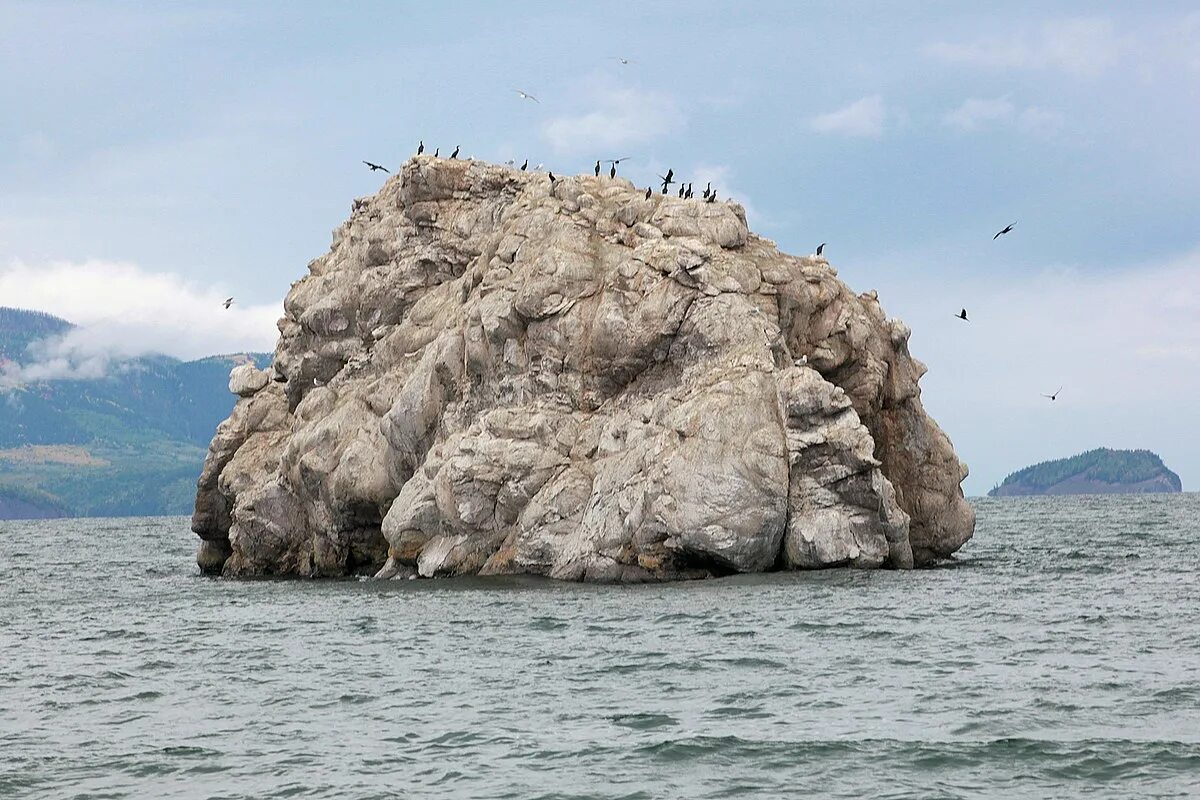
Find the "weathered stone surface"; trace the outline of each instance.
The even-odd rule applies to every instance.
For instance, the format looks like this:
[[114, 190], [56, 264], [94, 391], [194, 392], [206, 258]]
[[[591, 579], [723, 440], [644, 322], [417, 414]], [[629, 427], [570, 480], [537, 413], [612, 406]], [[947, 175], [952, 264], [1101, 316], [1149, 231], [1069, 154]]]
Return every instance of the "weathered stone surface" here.
[[574, 580], [643, 581], [784, 568], [914, 566], [950, 555], [971, 536], [975, 520], [958, 487], [966, 472], [944, 434], [923, 412], [917, 383], [926, 368], [908, 355], [908, 328], [886, 318], [874, 294], [853, 295], [823, 259], [789, 257], [749, 231], [740, 205], [645, 195], [622, 179], [548, 177], [478, 162], [420, 157], [408, 162], [374, 197], [356, 201], [351, 218], [335, 232], [333, 246], [288, 293], [272, 373], [237, 368], [229, 386], [241, 399], [214, 439], [198, 487], [193, 527], [203, 541], [197, 558], [203, 570], [228, 574], [338, 575], [368, 571], [384, 577], [529, 573]]

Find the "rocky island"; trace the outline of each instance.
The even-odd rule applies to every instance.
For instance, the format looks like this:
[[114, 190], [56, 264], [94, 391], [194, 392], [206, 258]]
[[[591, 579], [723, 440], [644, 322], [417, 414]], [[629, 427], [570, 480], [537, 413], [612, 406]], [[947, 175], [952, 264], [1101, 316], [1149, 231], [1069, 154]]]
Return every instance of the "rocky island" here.
[[874, 293], [854, 295], [822, 257], [791, 257], [748, 230], [742, 206], [646, 193], [622, 178], [547, 176], [479, 161], [414, 157], [372, 197], [355, 201], [351, 217], [287, 296], [274, 363], [264, 371], [247, 364], [232, 372], [229, 387], [240, 399], [212, 441], [198, 487], [192, 527], [201, 539], [197, 560], [203, 571], [231, 576], [376, 574], [380, 577], [524, 573], [587, 581], [647, 581], [769, 570], [841, 566], [911, 568], [951, 555], [973, 535], [974, 515], [959, 486], [968, 471], [921, 405], [918, 381], [926, 368], [908, 353], [909, 328], [885, 316]]
[[996, 497], [1040, 495], [1118, 494], [1173, 493], [1182, 492], [1182, 484], [1178, 475], [1167, 468], [1159, 456], [1149, 450], [1118, 450], [1099, 448], [1068, 458], [1043, 462], [1010, 474], [1001, 484], [990, 491], [989, 496]]

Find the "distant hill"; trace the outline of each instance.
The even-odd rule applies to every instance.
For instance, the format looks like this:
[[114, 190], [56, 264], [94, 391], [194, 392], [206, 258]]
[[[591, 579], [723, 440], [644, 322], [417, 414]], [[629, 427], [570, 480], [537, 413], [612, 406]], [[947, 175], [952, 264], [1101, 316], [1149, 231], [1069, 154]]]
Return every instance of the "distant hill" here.
[[1182, 486], [1179, 476], [1167, 468], [1159, 456], [1147, 450], [1119, 450], [1100, 448], [1068, 458], [1040, 463], [1010, 474], [1001, 484], [989, 492], [989, 496], [997, 497], [1030, 495], [1120, 494], [1181, 492]]
[[[187, 362], [159, 354], [116, 363], [106, 377], [90, 380], [48, 380], [0, 390], [0, 519], [51, 516], [85, 516], [189, 514], [197, 480], [210, 438], [219, 422], [229, 415], [235, 399], [227, 389], [229, 369], [248, 358], [261, 367], [271, 362], [267, 353], [216, 356]], [[39, 312], [0, 307], [0, 361], [23, 361], [31, 342], [71, 330], [70, 322]]]

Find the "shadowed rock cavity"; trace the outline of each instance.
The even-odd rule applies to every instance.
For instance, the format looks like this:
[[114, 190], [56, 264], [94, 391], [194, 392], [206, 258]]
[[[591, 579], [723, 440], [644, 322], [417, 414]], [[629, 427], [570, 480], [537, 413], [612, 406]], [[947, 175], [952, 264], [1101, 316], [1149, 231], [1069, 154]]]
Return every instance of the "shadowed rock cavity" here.
[[547, 177], [479, 162], [413, 158], [372, 198], [356, 201], [350, 218], [287, 296], [273, 368], [238, 367], [229, 382], [238, 404], [215, 435], [199, 482], [192, 528], [203, 539], [197, 559], [203, 571], [234, 576], [375, 573], [384, 576], [533, 573], [574, 581], [648, 581], [738, 572], [842, 566], [911, 568], [952, 554], [973, 534], [974, 516], [959, 487], [967, 472], [944, 434], [922, 409], [918, 380], [926, 369], [908, 354], [909, 329], [884, 315], [873, 293], [853, 295], [823, 258], [788, 256], [748, 230], [740, 205], [645, 195], [623, 179]]

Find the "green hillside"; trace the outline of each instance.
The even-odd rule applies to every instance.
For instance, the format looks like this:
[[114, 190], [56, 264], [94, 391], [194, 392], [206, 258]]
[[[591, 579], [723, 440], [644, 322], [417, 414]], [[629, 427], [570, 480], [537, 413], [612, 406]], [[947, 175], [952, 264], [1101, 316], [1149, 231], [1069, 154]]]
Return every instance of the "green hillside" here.
[[[268, 354], [254, 353], [209, 357], [189, 363], [158, 354], [114, 364], [105, 377], [91, 380], [49, 380], [0, 391], [0, 519], [18, 507], [25, 516], [30, 506], [72, 516], [170, 514], [189, 513], [204, 454], [216, 427], [231, 411], [235, 399], [227, 390], [229, 370], [248, 357], [263, 367], [271, 361]], [[0, 360], [22, 361], [31, 342], [68, 331], [71, 324], [50, 315], [0, 307]]]
[[1129, 487], [1147, 491], [1181, 491], [1182, 485], [1179, 476], [1168, 469], [1158, 455], [1148, 450], [1117, 450], [1106, 448], [1098, 448], [1072, 457], [1039, 463], [1010, 474], [1001, 484], [988, 493], [993, 496], [1052, 493], [1057, 486], [1073, 490], [1065, 493], [1081, 493], [1072, 489], [1095, 488], [1100, 491], [1105, 484], [1115, 488]]

